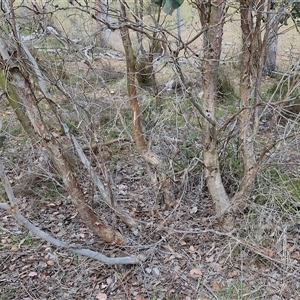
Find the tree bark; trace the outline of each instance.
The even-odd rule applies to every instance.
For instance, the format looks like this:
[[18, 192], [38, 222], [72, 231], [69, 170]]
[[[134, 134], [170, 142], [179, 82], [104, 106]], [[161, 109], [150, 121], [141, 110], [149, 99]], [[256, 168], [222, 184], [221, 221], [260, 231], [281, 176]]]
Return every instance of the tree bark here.
[[[200, 2], [200, 19], [203, 27], [207, 27], [203, 37], [204, 41], [204, 49], [202, 70], [203, 74], [203, 80], [202, 84], [203, 92], [203, 112], [206, 116], [202, 118], [203, 159], [207, 186], [215, 207], [216, 215], [224, 215], [228, 210], [230, 206], [230, 201], [222, 182], [219, 165], [219, 160], [217, 144], [217, 132], [216, 109], [217, 79], [221, 50], [223, 30], [224, 20], [224, 10], [225, 2], [221, 0], [206, 2]], [[232, 219], [227, 215], [225, 225], [231, 228], [232, 224]]]
[[[250, 109], [251, 101], [251, 92], [253, 87], [252, 83], [253, 75], [253, 62], [255, 54], [255, 41], [260, 33], [258, 31], [259, 23], [256, 23], [256, 27], [254, 26], [253, 19], [251, 12], [251, 2], [248, 0], [240, 0], [240, 7], [241, 18], [242, 40], [241, 66], [240, 75], [240, 107], [241, 111], [239, 115], [239, 135], [243, 168], [243, 173], [238, 192], [235, 195], [232, 200], [235, 209], [239, 209], [243, 210], [245, 206], [245, 201], [249, 195], [254, 180], [248, 180], [254, 176], [255, 169], [254, 167], [256, 162], [254, 148], [254, 135], [253, 126], [251, 126], [252, 109]], [[244, 108], [248, 106], [248, 110]]]
[[96, 18], [98, 22], [99, 29], [96, 31], [98, 32], [96, 36], [97, 37], [97, 41], [99, 46], [104, 48], [108, 46], [108, 42], [111, 32], [107, 25], [108, 24], [110, 23], [109, 13], [108, 15], [109, 4], [108, 0], [96, 0], [95, 4]]
[[271, 8], [268, 12], [267, 22], [266, 27], [266, 33], [265, 38], [267, 45], [266, 44], [266, 49], [264, 57], [264, 60], [263, 73], [267, 75], [271, 75], [274, 70], [275, 72], [276, 68], [276, 60], [277, 54], [279, 21], [277, 15], [276, 10], [272, 7], [273, 3], [272, 2], [271, 7]]
[[149, 164], [157, 169], [158, 173], [157, 175], [153, 174], [150, 175], [151, 179], [163, 193], [165, 203], [167, 207], [171, 207], [175, 205], [174, 197], [170, 179], [164, 172], [165, 166], [157, 155], [149, 150], [146, 142], [144, 138], [143, 131], [141, 125], [141, 117], [136, 86], [136, 57], [132, 45], [129, 33], [129, 30], [125, 23], [127, 19], [124, 1], [120, 0], [120, 22], [123, 23], [120, 30], [122, 41], [126, 56], [127, 78], [127, 87], [132, 115], [133, 125], [133, 134], [136, 147], [139, 152], [145, 160]]
[[[6, 66], [5, 71], [1, 70], [0, 77], [0, 84], [7, 93], [7, 98], [15, 111], [17, 116], [30, 138], [34, 140], [41, 140], [43, 145], [46, 149], [56, 169], [61, 177], [70, 196], [83, 222], [97, 235], [106, 242], [121, 244], [125, 244], [125, 241], [121, 234], [108, 225], [104, 219], [99, 219], [91, 207], [86, 204], [84, 194], [78, 183], [66, 158], [63, 154], [63, 150], [58, 142], [51, 133], [43, 119], [38, 106], [38, 102], [32, 89], [28, 73], [24, 70], [25, 76], [18, 67], [14, 65], [9, 68], [8, 58], [5, 54], [3, 42], [1, 44], [2, 48], [0, 53], [2, 58], [0, 61], [1, 66]], [[26, 108], [26, 114], [20, 107]]]
[[19, 102], [23, 102], [26, 108], [27, 114], [36, 133], [41, 140], [43, 145], [46, 149], [56, 170], [57, 170], [63, 181], [67, 191], [71, 198], [83, 222], [96, 234], [104, 241], [110, 243], [125, 244], [125, 241], [121, 234], [108, 225], [104, 219], [97, 216], [90, 206], [86, 204], [84, 194], [72, 171], [72, 169], [69, 164], [63, 153], [63, 149], [59, 143], [50, 132], [42, 117], [35, 97], [28, 80], [21, 73], [18, 68], [11, 69], [9, 74], [10, 81], [15, 88], [15, 94], [18, 94]]

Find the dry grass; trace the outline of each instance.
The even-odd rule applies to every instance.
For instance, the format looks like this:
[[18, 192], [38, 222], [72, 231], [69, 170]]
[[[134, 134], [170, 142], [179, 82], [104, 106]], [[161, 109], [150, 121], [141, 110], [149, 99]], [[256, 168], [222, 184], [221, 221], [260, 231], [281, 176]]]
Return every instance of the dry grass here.
[[[153, 211], [153, 207], [160, 202], [148, 177], [145, 164], [130, 142], [122, 140], [98, 152], [86, 151], [93, 166], [103, 180], [103, 156], [113, 184], [113, 190], [118, 204], [134, 217], [138, 224], [135, 228], [130, 229], [117, 219], [116, 227], [127, 237], [128, 245], [124, 248], [104, 244], [82, 225], [59, 180], [53, 174], [46, 157], [27, 141], [10, 108], [1, 102], [0, 114], [4, 125], [2, 131], [7, 137], [4, 148], [0, 150], [7, 167], [7, 172], [15, 188], [31, 173], [39, 175], [39, 181], [26, 182], [26, 193], [18, 190], [19, 203], [25, 215], [51, 234], [72, 243], [77, 243], [112, 256], [147, 254], [149, 259], [137, 266], [109, 267], [95, 261], [74, 255], [45, 243], [33, 237], [11, 219], [10, 215], [1, 210], [0, 277], [0, 299], [95, 299], [100, 292], [107, 294], [110, 300], [136, 299], [141, 296], [148, 300], [231, 299], [298, 299], [300, 266], [299, 223], [299, 182], [298, 167], [300, 142], [298, 136], [282, 141], [268, 158], [257, 178], [256, 189], [247, 212], [236, 216], [236, 229], [230, 233], [223, 233], [217, 222], [203, 180], [203, 170], [201, 166], [201, 138], [198, 113], [190, 105], [187, 91], [161, 91], [162, 107], [156, 107], [153, 95], [139, 88], [139, 96], [147, 139], [151, 141], [153, 150], [163, 156], [169, 166], [179, 206], [169, 211]], [[65, 75], [63, 83], [71, 96], [69, 100], [50, 84], [55, 100], [61, 107], [61, 114], [83, 146], [95, 141], [106, 141], [118, 137], [127, 139], [131, 129], [131, 124], [125, 80], [122, 76], [125, 72], [125, 59], [114, 52], [111, 58], [104, 58], [97, 52], [89, 67], [76, 52], [51, 57], [55, 61], [64, 58]], [[236, 66], [239, 49], [239, 19], [227, 23], [224, 32], [224, 50], [225, 70], [230, 70], [233, 78], [238, 75]], [[293, 28], [279, 38], [278, 65], [281, 70], [285, 71], [289, 63], [297, 57], [299, 36]], [[93, 38], [84, 31], [92, 32], [89, 21], [79, 14], [70, 19], [66, 18], [69, 12], [61, 11], [53, 20], [72, 39], [83, 25], [82, 36], [87, 36], [86, 45]], [[106, 215], [113, 222], [114, 218], [111, 211], [102, 203], [94, 202], [100, 197], [89, 179], [88, 172], [75, 160], [76, 172], [89, 201], [100, 215]], [[228, 165], [224, 165], [224, 178], [228, 178], [228, 191], [233, 193], [236, 188], [240, 163], [237, 154], [239, 144], [232, 142], [231, 152], [227, 152]], [[185, 4], [182, 11], [183, 21], [182, 35], [185, 40], [200, 27], [197, 17]], [[162, 61], [156, 65], [158, 83], [162, 89], [171, 76], [175, 77], [172, 64]], [[299, 117], [278, 126], [275, 136], [282, 137], [298, 131]], [[196, 67], [197, 60], [193, 56], [181, 64], [184, 73], [190, 81], [199, 78]], [[223, 111], [221, 120], [225, 119], [238, 104], [224, 102], [218, 108]], [[113, 32], [110, 41], [114, 49], [123, 52], [119, 33]], [[54, 116], [48, 106], [42, 101], [41, 105], [48, 121]], [[197, 40], [191, 46], [198, 54], [201, 50], [201, 41]], [[265, 139], [262, 125], [258, 143]], [[53, 121], [53, 133], [60, 134]], [[175, 20], [173, 15], [169, 24], [171, 30]], [[51, 60], [37, 52], [46, 62]], [[55, 65], [47, 67], [56, 73]], [[107, 71], [114, 77], [105, 78]]]

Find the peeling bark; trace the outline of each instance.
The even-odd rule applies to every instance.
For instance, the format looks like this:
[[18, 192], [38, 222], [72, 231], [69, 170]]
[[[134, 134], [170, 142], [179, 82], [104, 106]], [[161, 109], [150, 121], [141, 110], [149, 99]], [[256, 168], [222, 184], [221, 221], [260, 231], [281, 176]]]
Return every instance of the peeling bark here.
[[128, 94], [130, 98], [130, 108], [132, 113], [133, 127], [133, 134], [136, 147], [139, 152], [145, 160], [149, 164], [157, 169], [158, 173], [156, 176], [150, 176], [154, 179], [155, 183], [163, 193], [164, 197], [164, 201], [167, 207], [171, 207], [175, 205], [174, 197], [171, 185], [171, 181], [164, 172], [165, 167], [163, 163], [157, 155], [149, 150], [146, 142], [144, 138], [143, 131], [141, 125], [141, 118], [139, 104], [137, 96], [136, 81], [136, 57], [134, 53], [129, 33], [129, 30], [125, 23], [126, 21], [126, 8], [123, 1], [119, 1], [120, 4], [121, 20], [120, 20], [123, 24], [120, 30], [122, 40], [126, 56], [127, 76], [127, 86]]
[[79, 245], [71, 244], [66, 243], [60, 240], [53, 237], [47, 233], [37, 227], [21, 214], [19, 208], [17, 201], [11, 187], [9, 180], [6, 175], [4, 171], [4, 167], [2, 162], [0, 159], [0, 178], [5, 189], [7, 196], [9, 200], [10, 204], [6, 203], [0, 203], [0, 209], [4, 209], [8, 211], [15, 219], [23, 225], [34, 234], [44, 240], [58, 247], [61, 247], [70, 250], [71, 252], [86, 256], [110, 265], [115, 264], [135, 264], [139, 262], [144, 261], [146, 258], [142, 256], [136, 257], [119, 257], [111, 258], [104, 255], [98, 252], [93, 251], [89, 249], [82, 249]]
[[253, 62], [256, 54], [255, 53], [256, 41], [260, 32], [261, 13], [259, 14], [255, 25], [251, 13], [251, 4], [249, 0], [241, 0], [240, 3], [241, 18], [242, 40], [241, 68], [240, 73], [240, 109], [241, 111], [239, 115], [239, 135], [243, 168], [243, 173], [238, 192], [234, 196], [232, 200], [234, 206], [234, 210], [243, 210], [245, 207], [247, 198], [252, 188], [253, 180], [256, 170], [255, 166], [256, 162], [254, 149], [255, 135], [255, 131], [251, 121], [252, 113], [252, 109], [244, 109], [251, 106], [251, 93], [253, 88], [252, 81], [254, 77]]
[[[92, 209], [91, 207], [86, 204], [83, 192], [74, 175], [67, 159], [63, 154], [63, 149], [59, 143], [50, 132], [41, 115], [34, 93], [31, 89], [29, 78], [24, 77], [20, 70], [16, 67], [9, 69], [7, 77], [11, 86], [10, 90], [17, 103], [23, 103], [24, 107], [26, 107], [26, 112], [36, 136], [41, 140], [43, 145], [46, 149], [56, 169], [63, 180], [67, 191], [69, 194], [82, 220], [86, 225], [88, 227], [104, 241], [110, 243], [116, 243], [121, 245], [125, 244], [125, 240], [120, 233], [114, 230], [103, 218], [99, 218]], [[9, 93], [7, 97], [12, 97]]]
[[[200, 7], [199, 12], [202, 25], [207, 27], [203, 37], [204, 41], [204, 49], [202, 69], [203, 75], [203, 80], [202, 84], [203, 94], [202, 100], [204, 117], [202, 117], [203, 160], [205, 171], [206, 182], [215, 207], [216, 214], [220, 216], [226, 214], [230, 206], [230, 201], [223, 184], [221, 177], [219, 166], [219, 160], [217, 144], [216, 100], [217, 90], [217, 77], [221, 50], [224, 20], [224, 8], [225, 2], [222, 0], [198, 3]], [[224, 223], [229, 230], [234, 224], [230, 216], [225, 216]]]

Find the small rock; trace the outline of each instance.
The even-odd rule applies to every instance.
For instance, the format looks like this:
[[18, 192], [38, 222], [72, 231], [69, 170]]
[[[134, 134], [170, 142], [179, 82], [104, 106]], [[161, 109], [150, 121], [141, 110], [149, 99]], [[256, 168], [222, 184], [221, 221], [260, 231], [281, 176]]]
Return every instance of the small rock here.
[[156, 267], [152, 269], [154, 270], [153, 271], [155, 275], [159, 276], [160, 274], [160, 272], [158, 268]]

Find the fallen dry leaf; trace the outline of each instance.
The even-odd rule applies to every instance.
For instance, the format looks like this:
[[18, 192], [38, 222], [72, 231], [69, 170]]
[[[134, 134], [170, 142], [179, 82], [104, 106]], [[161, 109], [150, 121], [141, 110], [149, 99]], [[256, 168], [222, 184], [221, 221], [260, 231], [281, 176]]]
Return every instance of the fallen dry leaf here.
[[13, 252], [17, 252], [19, 249], [17, 246], [13, 245], [10, 250]]
[[192, 278], [198, 278], [202, 276], [203, 274], [201, 270], [196, 268], [192, 268], [194, 269], [191, 269], [189, 273]]
[[228, 273], [228, 276], [231, 278], [235, 277], [239, 275], [239, 270], [233, 270], [233, 271]]
[[294, 253], [290, 256], [293, 258], [300, 261], [300, 255], [296, 253]]
[[48, 260], [47, 263], [47, 265], [52, 266], [56, 263], [52, 260]]
[[214, 261], [214, 255], [213, 255], [209, 257], [206, 257], [205, 260], [207, 263], [210, 263]]
[[260, 250], [262, 251], [262, 252], [271, 258], [274, 258], [275, 256], [275, 252], [270, 249], [266, 248], [264, 248]]
[[195, 247], [191, 245], [189, 248], [189, 252], [192, 254], [196, 252], [196, 251]]
[[224, 288], [225, 286], [225, 284], [221, 282], [213, 281], [212, 284], [212, 286], [215, 291], [218, 291]]
[[29, 273], [28, 276], [31, 277], [37, 276], [37, 272], [32, 271], [32, 272]]
[[136, 296], [136, 299], [134, 300], [146, 300], [144, 297], [140, 296]]
[[107, 299], [107, 295], [103, 293], [98, 293], [98, 296], [97, 294], [96, 299], [101, 300], [106, 300]]
[[40, 280], [42, 281], [46, 279], [46, 275], [44, 274], [42, 274]]
[[23, 176], [22, 172], [19, 176], [14, 176], [14, 179], [18, 181], [23, 177]]

